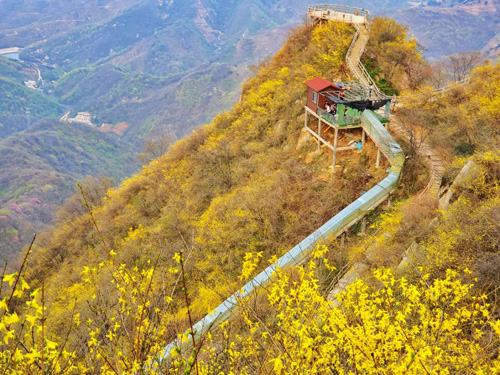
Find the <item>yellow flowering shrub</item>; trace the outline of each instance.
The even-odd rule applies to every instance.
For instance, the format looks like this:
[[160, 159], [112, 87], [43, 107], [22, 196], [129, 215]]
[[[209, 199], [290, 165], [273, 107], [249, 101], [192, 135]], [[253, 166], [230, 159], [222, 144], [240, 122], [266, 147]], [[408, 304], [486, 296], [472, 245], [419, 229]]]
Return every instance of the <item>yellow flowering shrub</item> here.
[[3, 273], [0, 288], [0, 367], [3, 374], [46, 374], [81, 373], [82, 368], [78, 362], [75, 348], [69, 349], [66, 346], [69, 334], [80, 325], [79, 314], [74, 314], [69, 330], [61, 336], [60, 342], [46, 331], [45, 322], [47, 315], [44, 299], [44, 287], [32, 290], [22, 275], [22, 267], [19, 273], [7, 274]]
[[246, 374], [263, 373], [286, 374], [484, 374], [500, 371], [500, 363], [494, 358], [498, 355], [499, 323], [492, 318], [486, 296], [473, 293], [473, 284], [462, 281], [459, 272], [448, 270], [444, 278], [431, 281], [426, 275], [415, 283], [410, 283], [404, 278], [395, 276], [389, 269], [381, 268], [374, 271], [372, 281], [358, 280], [332, 302], [320, 293], [320, 286], [315, 273], [318, 261], [310, 260], [306, 267], [296, 267], [300, 280], [291, 282], [289, 272], [277, 271], [276, 280], [269, 286], [268, 300], [273, 312], [264, 319], [257, 319], [249, 305], [243, 304], [240, 312], [243, 328], [235, 334], [230, 323], [223, 325], [220, 338], [213, 341], [205, 350], [206, 358], [201, 366], [203, 374]]

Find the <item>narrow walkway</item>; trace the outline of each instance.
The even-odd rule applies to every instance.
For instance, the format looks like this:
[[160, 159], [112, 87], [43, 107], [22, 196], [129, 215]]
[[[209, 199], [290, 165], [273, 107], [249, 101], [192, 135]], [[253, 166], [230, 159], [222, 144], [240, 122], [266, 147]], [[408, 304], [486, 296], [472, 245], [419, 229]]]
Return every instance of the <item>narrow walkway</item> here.
[[[425, 190], [425, 193], [437, 198], [442, 184], [443, 176], [446, 170], [443, 162], [436, 151], [426, 142], [423, 142], [421, 146], [417, 149], [417, 153], [423, 158], [428, 168], [431, 173], [431, 177], [428, 185]], [[402, 124], [396, 116], [392, 116], [389, 128], [391, 132], [405, 141], [409, 142], [410, 138], [410, 133]]]
[[367, 27], [364, 23], [360, 25], [356, 25], [357, 33], [354, 40], [352, 45], [347, 54], [346, 59], [348, 61], [349, 67], [355, 77], [364, 85], [368, 87], [373, 85], [373, 81], [370, 81], [369, 76], [365, 75], [363, 71], [362, 66], [360, 63], [361, 57], [363, 53], [369, 38], [369, 32]]

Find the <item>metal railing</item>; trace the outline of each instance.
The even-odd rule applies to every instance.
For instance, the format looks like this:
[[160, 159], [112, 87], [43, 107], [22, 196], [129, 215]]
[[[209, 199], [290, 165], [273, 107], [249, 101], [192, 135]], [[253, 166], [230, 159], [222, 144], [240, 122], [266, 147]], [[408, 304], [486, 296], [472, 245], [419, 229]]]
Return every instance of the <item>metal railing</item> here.
[[[336, 124], [342, 127], [343, 126], [348, 126], [352, 124], [359, 124], [360, 122], [360, 114], [359, 116], [351, 115], [344, 115], [341, 117], [339, 117], [339, 114], [333, 115], [325, 110], [320, 108], [318, 108], [317, 113], [322, 119], [330, 123], [331, 124]], [[340, 119], [343, 121], [339, 122], [339, 120]]]
[[438, 95], [442, 95], [454, 88], [468, 83], [470, 82], [470, 76], [460, 81], [451, 83], [443, 87], [435, 89], [431, 91], [412, 94], [399, 96], [396, 97], [396, 102], [402, 104], [407, 103], [416, 99], [427, 97], [433, 97]]
[[349, 15], [359, 16], [369, 18], [369, 10], [362, 8], [336, 4], [317, 4], [315, 5], [308, 5], [308, 13], [318, 12], [322, 12], [339, 13]]
[[325, 110], [318, 108], [317, 113], [321, 118], [332, 124], [338, 124], [337, 117], [330, 113]]

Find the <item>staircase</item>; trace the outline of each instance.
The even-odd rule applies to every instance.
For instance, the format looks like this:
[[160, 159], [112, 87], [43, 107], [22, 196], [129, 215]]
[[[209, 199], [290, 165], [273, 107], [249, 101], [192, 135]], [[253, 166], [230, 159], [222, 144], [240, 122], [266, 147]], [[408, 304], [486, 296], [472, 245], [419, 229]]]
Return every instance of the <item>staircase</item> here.
[[[424, 159], [431, 174], [430, 182], [422, 193], [423, 194], [427, 194], [433, 197], [438, 197], [442, 183], [444, 172], [445, 174], [446, 169], [443, 162], [436, 152], [427, 142], [423, 142], [417, 150], [418, 154]], [[391, 132], [406, 141], [409, 141], [410, 135], [408, 131], [394, 115], [391, 119], [390, 128]]]
[[369, 38], [369, 33], [366, 25], [356, 25], [357, 32], [354, 38], [346, 57], [349, 67], [353, 74], [363, 85], [368, 86], [373, 85], [374, 83], [370, 76], [365, 73], [366, 71], [360, 62], [363, 53]]
[[327, 20], [342, 22], [351, 24], [357, 29], [354, 37], [346, 56], [346, 61], [349, 68], [356, 79], [366, 87], [371, 87], [371, 99], [377, 100], [392, 99], [381, 92], [361, 62], [361, 57], [364, 51], [369, 38], [369, 31], [367, 26], [369, 17], [369, 13], [366, 9], [332, 4], [326, 4], [322, 5], [317, 5], [309, 6], [308, 11], [308, 15], [311, 19], [316, 21]]

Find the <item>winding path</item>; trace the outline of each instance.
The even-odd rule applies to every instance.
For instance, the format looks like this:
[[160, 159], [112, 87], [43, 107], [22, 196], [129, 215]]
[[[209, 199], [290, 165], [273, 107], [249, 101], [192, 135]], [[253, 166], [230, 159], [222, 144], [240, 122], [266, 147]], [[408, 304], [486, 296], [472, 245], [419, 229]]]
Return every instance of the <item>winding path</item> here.
[[[417, 149], [417, 153], [424, 159], [431, 174], [429, 183], [423, 192], [437, 198], [442, 184], [443, 176], [446, 170], [444, 163], [438, 154], [436, 150], [431, 147], [425, 140]], [[409, 143], [411, 138], [411, 133], [401, 122], [396, 116], [392, 116], [390, 124], [390, 131], [397, 136]]]

